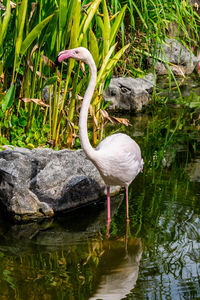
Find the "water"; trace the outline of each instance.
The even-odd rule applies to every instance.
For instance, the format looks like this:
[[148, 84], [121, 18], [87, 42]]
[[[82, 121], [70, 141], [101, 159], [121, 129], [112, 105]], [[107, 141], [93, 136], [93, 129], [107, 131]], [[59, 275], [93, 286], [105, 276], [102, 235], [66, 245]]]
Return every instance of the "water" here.
[[95, 204], [67, 214], [58, 216], [53, 220], [37, 223], [18, 225], [11, 224], [2, 216], [0, 220], [0, 299], [34, 300], [91, 299], [107, 299], [111, 300], [130, 299], [200, 299], [200, 224], [199, 220], [200, 202], [200, 142], [198, 130], [190, 126], [192, 122], [185, 122], [189, 114], [187, 110], [181, 110], [164, 108], [160, 113], [160, 117], [147, 115], [129, 117], [133, 126], [128, 129], [141, 146], [145, 163], [144, 173], [139, 174], [129, 189], [130, 223], [126, 223], [125, 201], [123, 191], [118, 195], [112, 198], [112, 219], [109, 239], [106, 233], [106, 208], [103, 200]]

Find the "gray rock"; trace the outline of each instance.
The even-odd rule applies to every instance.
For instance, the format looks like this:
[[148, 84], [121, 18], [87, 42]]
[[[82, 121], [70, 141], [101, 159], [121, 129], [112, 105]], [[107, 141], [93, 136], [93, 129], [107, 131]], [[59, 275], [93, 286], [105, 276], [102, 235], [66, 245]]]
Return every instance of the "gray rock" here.
[[[66, 249], [77, 242], [92, 236], [96, 238], [101, 229], [105, 227], [107, 215], [106, 210], [107, 209], [106, 204], [99, 203], [99, 204], [83, 208], [82, 211], [72, 211], [58, 216], [55, 223], [53, 219], [47, 218], [38, 222], [28, 222], [20, 224], [10, 224], [10, 226], [6, 226], [4, 220], [0, 219], [0, 249], [12, 254], [19, 255], [32, 253], [33, 246], [37, 245], [41, 246], [40, 251], [54, 252], [62, 246]], [[111, 212], [112, 216], [116, 213], [124, 197], [121, 193], [112, 199], [112, 208]]]
[[[11, 149], [7, 146], [7, 150], [0, 152], [0, 201], [13, 218], [18, 221], [50, 217], [54, 215], [54, 213], [76, 208], [98, 199], [105, 195], [105, 185], [99, 173], [96, 168], [86, 157], [82, 150], [74, 151], [67, 150], [55, 151], [51, 149], [37, 149], [31, 150], [19, 148]], [[121, 189], [118, 187], [112, 187], [112, 193], [118, 192]]]
[[[47, 104], [49, 104], [49, 92], [50, 94], [50, 98], [53, 99], [54, 99], [55, 95], [54, 91], [50, 88], [52, 87], [48, 85], [49, 86], [45, 86], [42, 90], [42, 100]], [[61, 90], [59, 95], [59, 99], [58, 96], [58, 92], [56, 95], [56, 105], [60, 106], [58, 107], [60, 108], [62, 101], [64, 92], [65, 91]]]
[[109, 106], [110, 109], [114, 109], [134, 111], [138, 112], [142, 110], [144, 106], [146, 106], [151, 100], [151, 94], [153, 90], [154, 82], [154, 78], [152, 74], [150, 74], [142, 78], [134, 78], [128, 77], [124, 78], [122, 77], [116, 78], [112, 78], [110, 84], [106, 90], [104, 94], [105, 102], [111, 102]]
[[166, 41], [162, 43], [162, 45], [158, 44], [157, 47], [156, 53], [154, 55], [154, 61], [150, 57], [149, 60], [150, 64], [153, 64], [156, 71], [158, 75], [163, 75], [168, 74], [168, 70], [166, 66], [165, 61], [169, 64], [169, 68], [172, 70], [175, 75], [179, 76], [183, 76], [191, 74], [195, 68], [198, 62], [198, 58], [190, 51], [183, 46], [180, 42], [175, 39], [167, 39]]
[[190, 181], [195, 182], [200, 182], [200, 156], [196, 158], [191, 161], [192, 162], [188, 164], [187, 168], [187, 172], [190, 178]]

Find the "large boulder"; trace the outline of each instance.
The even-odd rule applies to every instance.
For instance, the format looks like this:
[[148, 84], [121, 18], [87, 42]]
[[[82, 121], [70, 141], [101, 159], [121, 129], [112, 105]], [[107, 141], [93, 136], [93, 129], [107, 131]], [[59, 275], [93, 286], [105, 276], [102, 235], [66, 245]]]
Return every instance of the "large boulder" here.
[[[7, 212], [17, 221], [23, 221], [33, 219], [44, 218], [52, 216], [57, 212], [64, 211], [82, 206], [98, 199], [105, 195], [105, 185], [97, 169], [86, 157], [82, 150], [75, 151], [65, 150], [55, 151], [51, 149], [37, 149], [31, 150], [20, 148], [16, 148], [0, 152], [0, 200]], [[120, 187], [112, 187], [112, 193], [119, 191]]]
[[154, 60], [150, 57], [149, 60], [150, 64], [153, 64], [157, 74], [160, 75], [167, 75], [168, 73], [168, 69], [165, 62], [169, 63], [168, 64], [168, 67], [172, 70], [175, 75], [179, 76], [183, 76], [191, 74], [195, 68], [198, 62], [198, 58], [190, 51], [178, 41], [175, 39], [166, 39], [166, 41], [161, 44], [157, 43], [157, 48], [154, 54]]
[[104, 96], [105, 102], [111, 102], [108, 108], [111, 109], [134, 111], [138, 112], [142, 110], [151, 100], [151, 94], [153, 90], [154, 82], [154, 78], [152, 74], [150, 74], [142, 78], [136, 78], [126, 77], [112, 78], [110, 84], [106, 90], [105, 89]]

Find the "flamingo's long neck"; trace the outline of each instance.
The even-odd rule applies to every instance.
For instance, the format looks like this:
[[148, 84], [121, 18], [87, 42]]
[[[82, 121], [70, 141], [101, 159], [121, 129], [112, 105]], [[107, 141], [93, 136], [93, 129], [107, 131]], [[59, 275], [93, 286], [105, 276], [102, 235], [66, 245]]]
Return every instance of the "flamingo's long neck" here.
[[79, 131], [81, 146], [84, 151], [88, 157], [88, 158], [92, 160], [95, 159], [95, 149], [93, 149], [89, 141], [87, 129], [87, 123], [89, 106], [93, 95], [96, 83], [97, 73], [96, 66], [92, 57], [91, 55], [91, 58], [89, 62], [88, 61], [88, 65], [90, 69], [90, 81], [84, 96], [80, 113], [79, 124]]

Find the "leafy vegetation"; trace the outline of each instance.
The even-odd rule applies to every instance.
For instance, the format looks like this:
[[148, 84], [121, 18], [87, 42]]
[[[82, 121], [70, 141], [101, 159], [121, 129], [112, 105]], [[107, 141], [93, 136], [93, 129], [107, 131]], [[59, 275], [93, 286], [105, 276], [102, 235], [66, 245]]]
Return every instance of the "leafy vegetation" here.
[[[200, 19], [198, 14], [188, 1], [175, 0], [171, 1], [158, 0], [154, 1], [138, 0], [113, 0], [109, 1], [103, 0], [65, 0], [36, 1], [26, 0], [13, 2], [3, 0], [0, 11], [0, 144], [5, 145], [9, 144], [31, 148], [38, 147], [52, 147], [56, 149], [64, 147], [79, 147], [78, 128], [78, 120], [81, 103], [88, 81], [88, 68], [70, 59], [67, 65], [63, 64], [60, 71], [54, 63], [58, 53], [63, 49], [81, 46], [87, 47], [93, 55], [98, 70], [97, 85], [90, 109], [90, 119], [89, 136], [94, 145], [102, 138], [105, 118], [103, 98], [103, 92], [108, 85], [113, 72], [133, 76], [143, 76], [148, 70], [147, 56], [156, 60], [155, 51], [157, 44], [169, 37], [175, 36], [187, 47], [197, 53], [199, 40], [199, 29]], [[169, 88], [173, 79], [181, 96], [179, 85], [169, 67]], [[154, 93], [154, 98], [157, 103], [160, 98]]]
[[[190, 1], [174, 0], [176, 1], [168, 0], [169, 1], [161, 0], [152, 0], [148, 1], [144, 0], [111, 0], [111, 7], [114, 12], [120, 9], [123, 5], [127, 5], [126, 17], [124, 19], [121, 25], [121, 36], [122, 45], [130, 41], [130, 46], [126, 55], [126, 61], [123, 67], [125, 73], [132, 76], [140, 76], [146, 73], [148, 68], [147, 61], [147, 57], [152, 57], [156, 61], [156, 51], [157, 45], [169, 38], [174, 37], [183, 43], [188, 49], [193, 50], [195, 54], [198, 54], [199, 46], [199, 34], [200, 18], [196, 9], [191, 5]], [[175, 79], [172, 72], [171, 73], [169, 68], [169, 81], [171, 78]]]
[[[109, 17], [106, 1], [96, 0], [90, 2], [77, 0], [59, 1], [33, 1], [23, 0], [12, 7], [9, 0], [1, 16], [2, 31], [0, 43], [0, 70], [1, 82], [0, 91], [1, 111], [0, 115], [1, 121], [1, 143], [28, 147], [52, 145], [54, 147], [73, 146], [77, 133], [77, 117], [81, 102], [81, 98], [87, 84], [88, 77], [82, 65], [70, 60], [66, 70], [63, 65], [60, 72], [53, 62], [61, 50], [81, 46], [87, 47], [93, 55], [98, 69], [97, 86], [92, 105], [91, 113], [93, 120], [93, 140], [95, 144], [98, 138], [96, 128], [101, 117], [99, 111], [101, 105], [102, 93], [115, 65], [129, 45], [127, 45], [115, 52], [116, 46], [115, 39], [125, 12], [126, 6], [114, 16]], [[44, 87], [47, 95], [46, 103], [43, 98]]]

